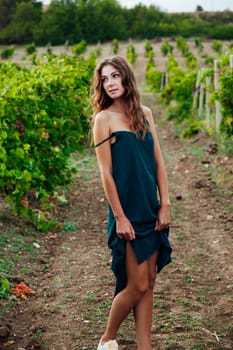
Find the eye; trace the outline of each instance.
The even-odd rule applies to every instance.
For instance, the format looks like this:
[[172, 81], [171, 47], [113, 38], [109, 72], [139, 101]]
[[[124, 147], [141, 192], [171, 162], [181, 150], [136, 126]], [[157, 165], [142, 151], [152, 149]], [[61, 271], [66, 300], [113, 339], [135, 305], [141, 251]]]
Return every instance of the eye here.
[[114, 73], [113, 76], [115, 78], [119, 78], [120, 76], [120, 74], [118, 73]]
[[107, 78], [105, 77], [104, 76], [101, 80], [103, 83], [107, 81]]

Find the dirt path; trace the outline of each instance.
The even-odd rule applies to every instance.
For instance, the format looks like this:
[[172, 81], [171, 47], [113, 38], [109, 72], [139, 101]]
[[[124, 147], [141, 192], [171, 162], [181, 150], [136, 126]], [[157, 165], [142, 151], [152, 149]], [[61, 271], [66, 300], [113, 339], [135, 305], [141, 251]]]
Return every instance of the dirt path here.
[[[229, 192], [232, 188], [232, 172], [224, 190], [216, 183], [225, 168], [231, 168], [232, 160], [226, 158], [222, 159], [210, 152], [212, 147], [202, 135], [191, 141], [182, 141], [176, 137], [173, 126], [161, 120], [162, 111], [158, 109], [153, 95], [144, 95], [144, 102], [152, 107], [158, 124], [158, 133], [168, 171], [172, 205], [172, 217], [171, 240], [173, 248], [173, 261], [158, 277], [154, 295], [153, 342], [154, 349], [160, 350], [171, 349], [197, 350], [206, 349], [233, 349], [233, 328], [232, 324], [233, 306], [232, 294], [233, 290], [233, 275], [232, 254], [233, 250], [232, 207]], [[46, 349], [51, 350], [94, 350], [104, 328], [114, 289], [114, 281], [110, 268], [110, 255], [106, 245], [106, 202], [100, 181], [93, 150], [87, 150], [77, 161], [79, 172], [69, 195], [69, 206], [64, 208], [63, 215], [66, 230], [51, 241], [52, 237], [45, 238], [44, 243], [53, 248], [47, 262], [48, 268], [35, 277], [36, 295], [21, 303], [12, 323], [12, 330], [9, 340], [14, 339], [14, 343], [5, 346], [1, 349], [20, 350]], [[122, 325], [119, 335], [120, 350], [136, 350], [134, 330], [132, 316]]]

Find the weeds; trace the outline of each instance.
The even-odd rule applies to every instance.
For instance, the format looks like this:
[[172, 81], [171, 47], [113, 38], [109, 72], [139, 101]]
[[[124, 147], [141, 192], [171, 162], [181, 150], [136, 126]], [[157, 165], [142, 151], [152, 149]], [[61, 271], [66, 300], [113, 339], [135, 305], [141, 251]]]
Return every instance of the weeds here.
[[1, 277], [0, 282], [0, 298], [2, 298], [7, 299], [11, 290], [9, 281], [6, 279], [2, 279]]

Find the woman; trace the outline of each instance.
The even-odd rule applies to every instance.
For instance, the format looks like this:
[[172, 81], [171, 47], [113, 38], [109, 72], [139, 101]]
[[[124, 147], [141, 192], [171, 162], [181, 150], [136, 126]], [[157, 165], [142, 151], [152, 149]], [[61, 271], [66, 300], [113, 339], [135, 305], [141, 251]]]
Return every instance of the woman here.
[[[134, 73], [125, 59], [119, 56], [113, 56], [102, 61], [95, 70], [92, 89], [92, 103], [94, 112], [93, 131], [94, 142], [104, 190], [109, 204], [108, 219], [108, 244], [112, 251], [112, 269], [116, 277], [116, 286], [115, 295], [110, 311], [106, 329], [98, 345], [98, 350], [118, 350], [117, 338], [117, 332], [121, 324], [132, 310], [134, 314], [136, 329], [137, 350], [152, 350], [151, 337], [152, 312], [153, 308], [153, 289], [156, 275], [170, 260], [171, 249], [168, 239], [168, 231], [170, 220], [170, 203], [169, 199], [166, 172], [157, 137], [151, 110], [140, 103], [140, 96], [136, 84]], [[158, 201], [157, 191], [159, 195]]]

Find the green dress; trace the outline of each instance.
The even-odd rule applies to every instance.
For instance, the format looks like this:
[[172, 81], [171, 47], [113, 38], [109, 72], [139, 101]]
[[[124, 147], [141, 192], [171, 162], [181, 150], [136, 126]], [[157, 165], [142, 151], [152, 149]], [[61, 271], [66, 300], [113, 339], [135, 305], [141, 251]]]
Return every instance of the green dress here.
[[[159, 250], [157, 265], [156, 269], [159, 273], [162, 268], [171, 261], [171, 247], [168, 238], [169, 230], [155, 231], [155, 224], [160, 206], [157, 193], [156, 168], [156, 164], [154, 154], [154, 141], [151, 132], [147, 131], [143, 140], [140, 134], [136, 135], [132, 132], [123, 130], [114, 132], [106, 139], [96, 146], [98, 146], [109, 139], [115, 136], [115, 142], [111, 144], [111, 148], [113, 172], [113, 177], [115, 182], [122, 207], [126, 216], [130, 221], [134, 228], [136, 236], [134, 240], [130, 241], [135, 253], [139, 264], [146, 260]], [[126, 241], [118, 238], [116, 231], [116, 222], [110, 206], [108, 206], [108, 223], [107, 227], [108, 237], [108, 245], [112, 252], [112, 269], [116, 277], [116, 284], [115, 295], [121, 291], [126, 286], [127, 280], [125, 259], [126, 245]]]

